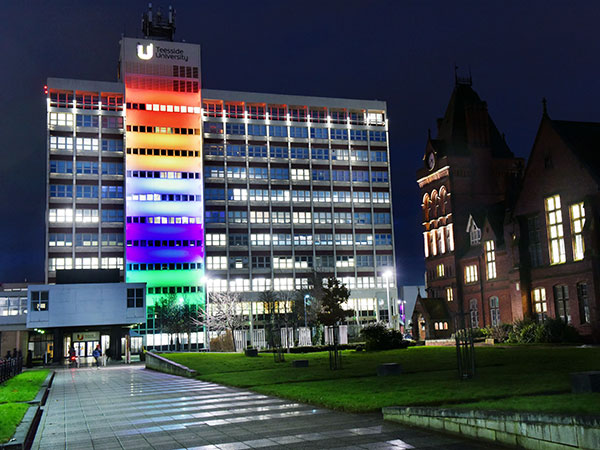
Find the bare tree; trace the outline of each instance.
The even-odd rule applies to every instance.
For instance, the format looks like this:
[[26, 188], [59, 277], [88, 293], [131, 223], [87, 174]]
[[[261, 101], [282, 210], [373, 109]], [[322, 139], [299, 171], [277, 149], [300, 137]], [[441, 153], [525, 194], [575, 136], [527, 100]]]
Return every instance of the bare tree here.
[[243, 327], [244, 323], [241, 297], [238, 293], [228, 291], [224, 292], [210, 292], [208, 312], [205, 308], [199, 307], [197, 318], [193, 320], [195, 324], [201, 326], [207, 326], [211, 331], [215, 331], [220, 335], [230, 330], [233, 341], [233, 349], [236, 351], [234, 331]]

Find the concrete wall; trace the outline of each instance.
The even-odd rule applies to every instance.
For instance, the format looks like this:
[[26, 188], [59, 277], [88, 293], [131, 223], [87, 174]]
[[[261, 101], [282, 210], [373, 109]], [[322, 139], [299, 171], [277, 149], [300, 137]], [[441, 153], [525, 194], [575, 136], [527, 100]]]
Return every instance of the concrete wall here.
[[196, 371], [162, 357], [151, 352], [146, 352], [146, 368], [162, 372], [180, 376], [188, 377], [190, 378], [196, 376]]
[[384, 419], [415, 426], [424, 427], [477, 439], [482, 439], [502, 444], [531, 449], [564, 449], [575, 448], [592, 450], [600, 448], [600, 417], [566, 416], [550, 415], [534, 413], [517, 413], [493, 411], [478, 411], [443, 409], [420, 407], [389, 407], [383, 409]]
[[[29, 286], [29, 311], [27, 317], [27, 328], [42, 328], [109, 325], [142, 323], [146, 321], [146, 315], [145, 300], [141, 308], [127, 308], [127, 288], [142, 288], [145, 292], [145, 283], [101, 283], [97, 284], [32, 285]], [[31, 295], [32, 291], [49, 291], [48, 311], [37, 311], [31, 308]]]

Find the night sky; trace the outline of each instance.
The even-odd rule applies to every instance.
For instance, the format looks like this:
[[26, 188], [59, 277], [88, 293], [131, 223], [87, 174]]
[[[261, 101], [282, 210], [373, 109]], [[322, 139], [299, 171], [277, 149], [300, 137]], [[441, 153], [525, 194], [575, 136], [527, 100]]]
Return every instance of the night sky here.
[[[465, 76], [471, 67], [474, 88], [488, 104], [490, 114], [516, 156], [528, 156], [542, 112], [541, 99], [547, 96], [550, 118], [600, 122], [600, 40], [598, 36], [600, 6], [594, 1], [350, 1], [193, 1], [154, 2], [154, 7], [173, 5], [177, 11], [177, 39], [202, 45], [202, 81], [205, 88], [319, 96], [386, 100], [388, 106], [398, 274], [400, 284], [422, 284], [424, 271], [419, 198], [414, 172], [420, 167], [428, 128], [435, 129], [435, 119], [443, 114], [454, 85], [454, 63]], [[4, 1], [1, 7], [0, 48], [0, 138], [0, 281], [43, 281], [46, 135], [44, 86], [47, 76], [115, 81], [120, 35], [139, 37], [140, 21], [148, 1], [52, 1]]]

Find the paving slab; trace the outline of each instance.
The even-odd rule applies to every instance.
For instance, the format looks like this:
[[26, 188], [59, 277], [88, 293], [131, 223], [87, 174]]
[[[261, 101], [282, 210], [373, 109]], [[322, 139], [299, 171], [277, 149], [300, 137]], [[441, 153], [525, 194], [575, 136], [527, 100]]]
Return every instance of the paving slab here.
[[228, 450], [260, 448], [317, 449], [450, 449], [475, 450], [501, 448], [494, 445], [476, 442], [383, 421], [381, 414], [349, 414], [215, 384], [147, 370], [140, 365], [93, 368], [65, 369], [57, 371], [32, 448], [36, 450], [49, 449], [174, 449]]

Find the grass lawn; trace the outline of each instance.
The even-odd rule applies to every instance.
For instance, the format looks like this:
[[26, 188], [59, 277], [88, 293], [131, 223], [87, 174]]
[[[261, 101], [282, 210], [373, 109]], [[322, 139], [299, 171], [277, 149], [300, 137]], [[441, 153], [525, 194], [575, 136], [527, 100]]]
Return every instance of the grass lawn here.
[[21, 402], [26, 402], [34, 399], [47, 376], [49, 372], [48, 370], [30, 370], [22, 373], [12, 378], [6, 382], [0, 385], [0, 443], [7, 442], [13, 435], [16, 429], [30, 405], [26, 403], [18, 403]]
[[0, 385], [0, 403], [19, 402], [26, 402], [34, 399], [49, 372], [48, 370], [30, 370], [22, 373], [12, 378], [6, 382]]
[[0, 404], [0, 443], [5, 443], [12, 437], [15, 432], [16, 428], [20, 423], [29, 407], [29, 405], [25, 403], [9, 403], [7, 404]]
[[[558, 394], [569, 398], [570, 386], [568, 374], [575, 371], [600, 370], [600, 348], [551, 347], [545, 346], [521, 346], [501, 347], [476, 347], [477, 375], [473, 380], [460, 382], [457, 377], [455, 348], [451, 347], [414, 347], [402, 350], [367, 352], [343, 351], [343, 370], [329, 371], [328, 352], [304, 354], [286, 354], [286, 363], [275, 363], [271, 354], [261, 354], [255, 359], [239, 354], [184, 353], [162, 355], [197, 371], [200, 379], [233, 386], [248, 388], [258, 392], [348, 411], [373, 411], [385, 406], [400, 405], [450, 405], [469, 403], [472, 409], [475, 402], [496, 400], [505, 397], [516, 397], [525, 395]], [[545, 402], [530, 403], [535, 410], [540, 410], [535, 404], [553, 405], [547, 412], [570, 412], [576, 403], [588, 403], [587, 397], [577, 397], [569, 401]], [[376, 365], [386, 362], [402, 363], [404, 373], [397, 377], [376, 377]], [[309, 359], [309, 368], [292, 368], [290, 361], [296, 359]], [[588, 414], [600, 414], [600, 402], [593, 402], [585, 408]], [[531, 401], [531, 396], [520, 399], [523, 405]]]

